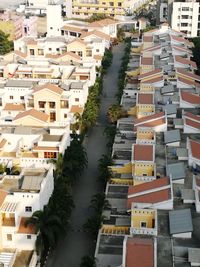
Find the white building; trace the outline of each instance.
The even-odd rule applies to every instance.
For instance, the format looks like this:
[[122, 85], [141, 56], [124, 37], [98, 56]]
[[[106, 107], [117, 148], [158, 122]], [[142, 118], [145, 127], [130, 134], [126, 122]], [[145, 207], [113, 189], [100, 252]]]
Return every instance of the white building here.
[[189, 37], [196, 37], [198, 34], [198, 24], [199, 18], [198, 20], [199, 12], [199, 3], [194, 0], [193, 1], [177, 2], [173, 2], [173, 8], [171, 20], [171, 25], [172, 29], [183, 32]]

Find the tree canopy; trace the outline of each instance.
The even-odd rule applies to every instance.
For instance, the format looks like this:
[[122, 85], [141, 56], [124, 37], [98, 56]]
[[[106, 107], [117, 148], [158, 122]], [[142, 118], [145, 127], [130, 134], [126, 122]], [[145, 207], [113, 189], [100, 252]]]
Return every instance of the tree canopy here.
[[14, 44], [13, 46], [13, 41], [10, 41], [9, 38], [9, 34], [5, 34], [4, 32], [0, 30], [0, 55], [4, 55], [4, 54], [8, 53], [13, 50]]

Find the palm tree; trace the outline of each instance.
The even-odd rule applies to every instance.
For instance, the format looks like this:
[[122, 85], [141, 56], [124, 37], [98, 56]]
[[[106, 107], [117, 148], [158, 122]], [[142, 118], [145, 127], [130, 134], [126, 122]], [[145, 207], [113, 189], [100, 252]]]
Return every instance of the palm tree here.
[[117, 104], [113, 104], [113, 105], [109, 107], [107, 114], [108, 118], [111, 123], [116, 123], [118, 119], [122, 118], [123, 117], [127, 116], [127, 112], [125, 111], [121, 105]]
[[71, 129], [73, 133], [77, 133], [75, 132], [79, 131], [81, 132], [82, 130], [83, 122], [82, 115], [79, 113], [77, 111], [74, 115], [75, 123], [71, 124]]
[[34, 226], [37, 233], [38, 233], [36, 243], [36, 250], [39, 255], [42, 256], [47, 252], [50, 247], [53, 248], [55, 247], [64, 230], [64, 229], [60, 220], [59, 217], [51, 213], [49, 209], [45, 206], [44, 210], [39, 210], [34, 212], [32, 216], [26, 220], [25, 225], [25, 227], [29, 227], [27, 226], [32, 225]]
[[94, 216], [93, 216], [86, 221], [86, 222], [83, 226], [84, 229], [88, 232], [95, 238], [97, 237], [98, 232], [101, 227], [102, 223], [104, 219], [105, 218], [101, 215], [96, 215]]
[[114, 142], [115, 136], [117, 131], [116, 129], [116, 125], [108, 125], [106, 128], [105, 126], [104, 133], [106, 135], [107, 139], [107, 147], [110, 148], [111, 148]]
[[112, 160], [110, 156], [105, 154], [103, 154], [101, 158], [99, 160], [99, 167], [98, 165], [99, 171], [99, 179], [105, 183], [107, 182], [111, 175], [111, 173], [108, 167], [112, 165]]
[[97, 266], [95, 260], [96, 259], [90, 256], [84, 256], [83, 258], [82, 256], [80, 267], [96, 267]]

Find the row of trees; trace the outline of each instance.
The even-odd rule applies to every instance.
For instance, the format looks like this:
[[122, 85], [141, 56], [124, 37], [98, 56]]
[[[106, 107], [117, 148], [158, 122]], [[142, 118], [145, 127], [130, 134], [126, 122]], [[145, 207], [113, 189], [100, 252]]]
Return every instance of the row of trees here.
[[196, 63], [198, 68], [197, 70], [197, 74], [199, 74], [200, 76], [200, 37], [195, 37], [197, 38], [193, 38], [192, 40], [194, 44], [194, 47], [192, 49], [193, 54], [193, 58]]
[[84, 133], [91, 127], [95, 125], [99, 113], [100, 103], [100, 96], [102, 92], [103, 82], [103, 76], [106, 72], [107, 68], [111, 65], [112, 61], [112, 53], [110, 50], [106, 50], [102, 61], [102, 65], [99, 70], [99, 77], [97, 77], [94, 85], [89, 88], [89, 93], [87, 101], [84, 108], [84, 112], [83, 112], [82, 116], [78, 113], [75, 114], [75, 118], [76, 122], [72, 125], [72, 131], [76, 131], [78, 130], [82, 133]]
[[52, 195], [47, 206], [44, 207], [44, 210], [40, 210], [33, 213], [32, 217], [25, 222], [25, 226], [33, 225], [38, 233], [36, 244], [36, 248], [37, 252], [40, 257], [42, 266], [44, 262], [49, 249], [53, 250], [64, 235], [69, 225], [69, 219], [74, 205], [72, 197], [71, 190], [72, 186], [79, 177], [84, 169], [87, 165], [87, 156], [84, 148], [78, 135], [73, 135], [72, 140], [70, 146], [66, 150], [64, 156], [60, 154], [58, 158], [55, 162], [54, 183], [54, 190]]

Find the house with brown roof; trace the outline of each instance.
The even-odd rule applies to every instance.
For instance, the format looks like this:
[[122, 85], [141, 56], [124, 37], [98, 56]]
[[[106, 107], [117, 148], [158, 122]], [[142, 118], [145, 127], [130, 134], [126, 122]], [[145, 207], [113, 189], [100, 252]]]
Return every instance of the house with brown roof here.
[[146, 116], [151, 115], [155, 113], [154, 97], [154, 93], [143, 92], [139, 92], [137, 95], [136, 102], [136, 107], [137, 109], [136, 114], [137, 118], [141, 118]]
[[156, 239], [152, 238], [142, 237], [136, 237], [126, 236], [124, 240], [123, 251], [123, 258], [122, 267], [156, 267], [157, 265], [157, 250]]
[[187, 138], [187, 142], [188, 156], [188, 165], [193, 167], [195, 169], [199, 167], [200, 167], [200, 142], [192, 139]]
[[183, 118], [183, 129], [184, 133], [200, 133], [200, 116], [189, 112], [185, 112], [185, 114], [184, 112], [182, 116]]
[[197, 94], [192, 93], [185, 91], [181, 90], [179, 91], [180, 99], [180, 108], [196, 108], [200, 107], [200, 96]]
[[176, 55], [174, 57], [174, 67], [177, 68], [190, 69], [188, 70], [193, 71], [197, 69], [197, 67], [196, 62], [193, 61], [183, 57]]
[[148, 182], [147, 182], [140, 184], [129, 186], [128, 192], [127, 203], [127, 209], [130, 210], [134, 207], [137, 208], [149, 208], [165, 210], [169, 210], [173, 209], [173, 196], [171, 180], [167, 177], [163, 178], [161, 178]]
[[156, 114], [146, 116], [142, 118], [136, 119], [133, 120], [134, 127], [134, 131], [136, 131], [138, 127], [144, 127], [151, 128], [156, 132], [163, 132], [167, 130], [167, 118], [165, 112], [161, 112], [157, 113], [154, 113]]

